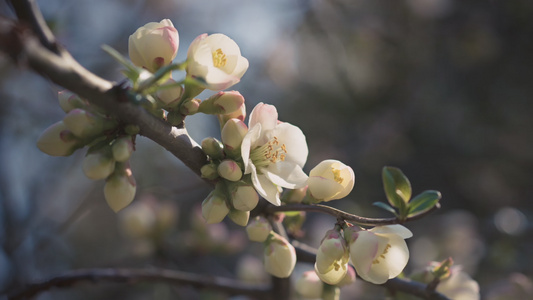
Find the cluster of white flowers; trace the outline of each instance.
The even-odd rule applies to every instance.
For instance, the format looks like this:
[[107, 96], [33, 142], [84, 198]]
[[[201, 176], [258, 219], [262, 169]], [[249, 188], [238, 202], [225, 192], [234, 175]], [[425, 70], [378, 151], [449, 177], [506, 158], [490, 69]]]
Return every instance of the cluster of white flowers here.
[[[278, 120], [278, 110], [272, 105], [260, 103], [254, 107], [246, 124], [245, 98], [238, 91], [221, 91], [237, 84], [248, 68], [248, 60], [242, 56], [239, 47], [232, 39], [222, 34], [201, 34], [189, 45], [186, 62], [173, 64], [179, 48], [179, 34], [169, 19], [158, 22], [149, 23], [135, 31], [129, 38], [129, 54], [132, 64], [121, 58], [117, 58], [127, 69], [124, 73], [132, 82], [131, 88], [141, 104], [153, 114], [174, 125], [181, 124], [186, 116], [201, 113], [215, 115], [219, 120], [221, 132], [220, 140], [210, 137], [202, 141], [202, 148], [210, 161], [201, 168], [202, 177], [215, 183], [215, 188], [202, 202], [202, 215], [208, 224], [221, 222], [227, 216], [236, 224], [245, 226], [249, 239], [264, 244], [264, 268], [271, 275], [284, 278], [290, 276], [296, 264], [296, 251], [286, 238], [274, 232], [266, 216], [258, 215], [249, 222], [251, 211], [259, 204], [259, 195], [275, 206], [292, 203], [312, 204], [345, 198], [349, 195], [355, 185], [355, 175], [352, 168], [335, 159], [324, 160], [314, 167], [307, 176], [303, 169], [308, 157], [308, 149], [305, 135], [297, 126]], [[67, 114], [64, 119], [48, 128], [39, 139], [38, 146], [42, 151], [51, 155], [65, 156], [84, 146], [90, 146], [83, 164], [83, 170], [90, 179], [106, 179], [105, 198], [113, 210], [118, 211], [131, 203], [135, 195], [135, 182], [128, 162], [134, 149], [135, 135], [139, 133], [136, 126], [122, 124], [68, 91], [59, 94], [60, 104]], [[409, 252], [405, 240], [413, 234], [401, 225], [378, 226], [367, 230], [343, 222], [327, 232], [318, 248], [314, 273], [305, 272], [296, 285], [297, 291], [304, 297], [322, 297], [326, 293], [337, 293], [327, 286], [338, 286], [355, 281], [355, 274], [350, 263], [361, 278], [372, 283], [381, 284], [401, 273], [408, 262]], [[405, 178], [403, 187], [408, 188], [408, 195], [402, 194], [403, 213], [418, 212], [409, 206], [410, 186]], [[426, 199], [438, 201], [440, 194], [436, 192], [414, 202], [419, 212], [431, 208], [422, 205]], [[194, 98], [205, 89], [215, 91], [215, 95], [203, 100]], [[172, 78], [172, 70], [185, 70], [186, 74], [181, 82]], [[391, 185], [394, 200], [400, 190]], [[391, 177], [388, 185], [395, 184], [395, 178]]]

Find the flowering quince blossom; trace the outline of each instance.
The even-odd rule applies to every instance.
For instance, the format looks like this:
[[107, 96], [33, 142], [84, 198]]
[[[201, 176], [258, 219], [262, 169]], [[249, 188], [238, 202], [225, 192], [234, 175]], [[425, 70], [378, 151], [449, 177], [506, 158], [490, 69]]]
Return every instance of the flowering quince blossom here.
[[265, 243], [264, 256], [264, 266], [266, 271], [272, 275], [281, 278], [286, 278], [290, 276], [295, 266], [297, 259], [295, 249], [285, 238], [275, 233], [272, 233]]
[[458, 300], [476, 300], [480, 299], [479, 286], [477, 282], [470, 277], [467, 273], [463, 272], [461, 266], [452, 266], [450, 272], [450, 277], [441, 281], [437, 286], [436, 291], [446, 296], [451, 299]]
[[175, 57], [177, 53], [179, 45], [179, 35], [177, 30], [169, 19], [165, 19], [160, 22], [151, 22], [137, 29], [129, 38], [128, 47], [130, 59], [136, 66], [144, 68], [153, 73], [163, 66], [170, 64]]
[[296, 282], [295, 286], [295, 290], [297, 294], [304, 298], [309, 298], [314, 299], [321, 298], [323, 293], [324, 285], [321, 281], [317, 274], [313, 271], [305, 271]]
[[244, 174], [251, 174], [252, 181], [255, 188], [260, 195], [273, 204], [278, 206], [281, 204], [280, 197], [281, 188], [295, 189], [305, 186], [308, 177], [302, 170], [307, 158], [308, 152], [305, 136], [299, 128], [291, 124], [278, 121], [278, 114], [275, 106], [259, 103], [252, 111], [249, 121], [249, 130], [243, 139], [241, 146], [241, 153], [245, 168]]
[[315, 270], [319, 278], [324, 282], [331, 285], [335, 285], [342, 281], [342, 279], [346, 276], [348, 269], [349, 254], [346, 242], [338, 230], [332, 229], [327, 232], [320, 245], [316, 257]]
[[187, 55], [187, 72], [189, 76], [205, 81], [205, 88], [212, 90], [222, 90], [230, 87], [239, 82], [241, 78], [248, 68], [249, 64], [247, 59], [241, 56], [240, 50], [237, 44], [231, 39], [223, 34], [218, 33], [210, 35], [204, 34], [199, 36], [193, 41], [189, 47]]
[[355, 175], [351, 167], [347, 166], [340, 161], [331, 159], [329, 160], [324, 160], [311, 170], [308, 181], [308, 188], [314, 199], [321, 201], [327, 201], [341, 199], [347, 196], [353, 189], [355, 182]]
[[402, 272], [408, 261], [409, 257], [409, 251], [404, 239], [411, 237], [412, 233], [406, 228], [401, 225], [390, 225], [375, 227], [369, 230], [359, 230], [355, 227], [350, 227], [345, 230], [345, 238], [349, 245], [351, 260], [359, 276], [369, 282], [376, 284], [383, 284], [389, 279], [396, 277]]

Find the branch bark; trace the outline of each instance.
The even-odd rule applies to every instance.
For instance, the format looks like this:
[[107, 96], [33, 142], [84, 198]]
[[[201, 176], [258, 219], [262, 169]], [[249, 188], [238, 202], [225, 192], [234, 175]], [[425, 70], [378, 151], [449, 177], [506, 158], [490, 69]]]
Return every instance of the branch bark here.
[[8, 296], [8, 300], [17, 300], [28, 299], [53, 288], [63, 288], [70, 287], [80, 282], [89, 281], [94, 283], [103, 282], [128, 283], [151, 282], [166, 283], [179, 286], [189, 285], [201, 289], [213, 289], [231, 295], [247, 295], [259, 299], [268, 299], [269, 285], [254, 285], [231, 279], [190, 273], [163, 269], [151, 269], [147, 270], [139, 269], [82, 269], [80, 270], [70, 271], [43, 281], [27, 285], [21, 291]]

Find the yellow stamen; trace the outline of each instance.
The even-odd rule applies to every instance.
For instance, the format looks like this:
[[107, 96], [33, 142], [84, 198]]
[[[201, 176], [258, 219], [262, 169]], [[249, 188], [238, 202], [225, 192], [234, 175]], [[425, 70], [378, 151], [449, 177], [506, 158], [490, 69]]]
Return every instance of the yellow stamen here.
[[388, 249], [392, 247], [391, 246], [390, 244], [387, 244], [382, 254], [379, 255], [379, 257], [372, 261], [372, 264], [379, 264], [380, 262], [380, 258], [385, 259], [385, 254], [389, 253], [388, 252]]
[[220, 48], [216, 50], [212, 53], [213, 61], [213, 63], [216, 68], [224, 67], [226, 65], [227, 61], [226, 55], [225, 55], [223, 51]]
[[341, 171], [338, 169], [336, 169], [332, 167], [331, 169], [334, 176], [334, 180], [340, 184], [342, 184], [342, 183], [344, 179], [341, 175]]

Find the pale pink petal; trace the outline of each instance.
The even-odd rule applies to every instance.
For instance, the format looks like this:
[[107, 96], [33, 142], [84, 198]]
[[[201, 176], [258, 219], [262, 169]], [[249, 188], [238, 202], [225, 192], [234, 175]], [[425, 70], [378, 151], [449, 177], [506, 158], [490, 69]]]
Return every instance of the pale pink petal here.
[[252, 128], [250, 128], [250, 129], [243, 139], [241, 146], [241, 155], [244, 163], [245, 169], [244, 174], [249, 174], [252, 170], [250, 166], [252, 163], [250, 159], [250, 154], [251, 148], [255, 142], [259, 137], [261, 130], [261, 124], [255, 124], [257, 125]]
[[250, 115], [249, 120], [249, 128], [253, 127], [255, 124], [260, 123], [263, 131], [269, 131], [275, 128], [277, 124], [278, 114], [276, 108], [272, 105], [265, 104], [261, 102], [255, 106]]
[[295, 189], [300, 188], [305, 186], [307, 181], [307, 176], [300, 167], [294, 163], [285, 161], [281, 161], [274, 164], [271, 164], [266, 168], [261, 169], [261, 172], [271, 181], [275, 184], [285, 188], [291, 189]]
[[264, 198], [271, 203], [277, 206], [282, 205], [279, 197], [280, 193], [277, 186], [276, 186], [265, 176], [257, 173], [253, 164], [251, 164], [252, 172], [251, 171], [252, 177], [252, 182], [257, 192]]
[[285, 155], [285, 160], [293, 162], [297, 164], [301, 167], [304, 166], [307, 159], [308, 153], [308, 149], [305, 136], [300, 128], [288, 123], [279, 123], [270, 133], [269, 131], [267, 138], [271, 138], [276, 137], [281, 145], [285, 145], [287, 153]]
[[370, 230], [371, 232], [385, 234], [394, 234], [399, 236], [404, 239], [405, 239], [409, 238], [413, 236], [412, 232], [410, 230], [403, 226], [398, 224], [393, 224], [395, 225], [378, 226], [371, 229]]
[[313, 176], [308, 178], [308, 187], [311, 194], [314, 198], [321, 200], [328, 200], [339, 193], [339, 192], [343, 190], [343, 186], [335, 181], [333, 180], [318, 176]]

